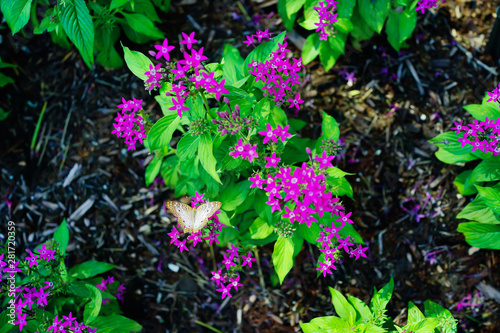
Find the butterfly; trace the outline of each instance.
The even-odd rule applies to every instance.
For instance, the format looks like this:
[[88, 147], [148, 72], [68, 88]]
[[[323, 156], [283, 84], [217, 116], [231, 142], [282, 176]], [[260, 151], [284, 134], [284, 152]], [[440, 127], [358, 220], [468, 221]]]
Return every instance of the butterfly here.
[[179, 202], [175, 202], [171, 201], [166, 203], [167, 208], [168, 208], [172, 211], [173, 215], [177, 217], [179, 223], [184, 230], [184, 232], [192, 233], [197, 232], [201, 229], [208, 223], [208, 219], [222, 206], [221, 202], [214, 201], [203, 204], [197, 208], [193, 208], [188, 205]]

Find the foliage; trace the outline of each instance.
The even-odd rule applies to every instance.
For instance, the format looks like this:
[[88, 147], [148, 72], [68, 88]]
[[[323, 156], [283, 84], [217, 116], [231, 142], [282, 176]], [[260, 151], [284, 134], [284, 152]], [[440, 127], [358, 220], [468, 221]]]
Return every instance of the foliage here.
[[[454, 182], [460, 194], [465, 195], [472, 195], [477, 194], [474, 200], [469, 203], [457, 216], [457, 218], [472, 221], [459, 224], [458, 231], [464, 234], [467, 242], [472, 246], [490, 249], [500, 249], [500, 170], [500, 157], [496, 151], [486, 153], [472, 145], [474, 142], [467, 144], [462, 140], [467, 140], [467, 134], [463, 135], [459, 133], [456, 126], [457, 133], [450, 131], [441, 134], [429, 141], [439, 147], [435, 154], [438, 159], [449, 164], [461, 163], [481, 160], [472, 170], [465, 170], [458, 175]], [[472, 115], [476, 122], [490, 122], [500, 124], [500, 115], [499, 102], [487, 102], [487, 95], [480, 104], [467, 105], [463, 108]], [[475, 142], [481, 143], [482, 139], [476, 137]]]
[[[50, 33], [54, 43], [66, 48], [70, 47], [69, 40], [77, 47], [84, 61], [90, 69], [94, 61], [94, 53], [98, 53], [95, 59], [105, 67], [116, 68], [123, 66], [123, 61], [116, 50], [115, 45], [120, 36], [120, 28], [131, 41], [138, 43], [145, 43], [152, 40], [163, 38], [163, 34], [153, 24], [160, 21], [154, 6], [163, 11], [168, 11], [170, 4], [170, 0], [98, 0], [94, 1], [74, 0], [65, 0], [59, 1], [51, 8], [47, 0], [0, 0], [0, 8], [13, 34], [19, 32], [28, 22], [31, 18], [35, 34], [41, 34], [46, 31]], [[38, 4], [45, 9], [44, 18], [39, 22], [36, 16]]]
[[336, 6], [336, 19], [332, 20], [334, 33], [322, 40], [320, 36], [322, 31], [318, 31], [321, 18], [317, 9], [321, 2], [326, 3], [332, 1], [322, 0], [278, 0], [278, 11], [286, 28], [292, 30], [296, 21], [303, 29], [316, 31], [306, 37], [302, 52], [302, 56], [304, 64], [311, 62], [319, 55], [321, 62], [327, 71], [332, 68], [340, 56], [344, 54], [348, 37], [350, 37], [353, 47], [361, 49], [360, 42], [371, 38], [375, 32], [381, 34], [384, 27], [389, 42], [394, 49], [399, 51], [401, 47], [407, 47], [405, 41], [410, 37], [416, 26], [417, 16], [416, 8], [418, 0], [375, 0], [340, 1]]
[[457, 332], [457, 324], [450, 311], [429, 300], [425, 301], [424, 310], [424, 314], [411, 302], [409, 302], [407, 324], [401, 327], [392, 322], [392, 319], [385, 314], [387, 305], [392, 297], [394, 283], [392, 277], [390, 282], [379, 291], [375, 290], [369, 306], [364, 303], [358, 298], [351, 296], [345, 297], [340, 292], [333, 288], [329, 288], [331, 293], [332, 303], [338, 316], [317, 317], [308, 323], [301, 323], [300, 325], [304, 333], [323, 332], [330, 332], [334, 333], [347, 332], [368, 332], [372, 333], [381, 332], [409, 332], [420, 333], [439, 332], [448, 333]]
[[[14, 278], [6, 278], [0, 292], [2, 307], [7, 309], [0, 313], [0, 333], [16, 332], [20, 329], [24, 332], [35, 332], [60, 331], [57, 326], [70, 328], [75, 331], [77, 326], [82, 331], [97, 332], [137, 332], [141, 330], [141, 325], [132, 320], [122, 316], [117, 300], [123, 300], [122, 294], [125, 287], [111, 276], [104, 279], [98, 276], [114, 268], [114, 265], [94, 260], [87, 261], [68, 269], [65, 263], [66, 252], [69, 240], [69, 230], [64, 219], [55, 232], [53, 238], [45, 243], [36, 247], [33, 251], [27, 250], [30, 255], [23, 260], [17, 260], [12, 248], [11, 241], [6, 242], [0, 258], [0, 269], [6, 273], [13, 273]], [[9, 222], [9, 229], [14, 228], [13, 222]], [[22, 279], [19, 273], [24, 273]]]

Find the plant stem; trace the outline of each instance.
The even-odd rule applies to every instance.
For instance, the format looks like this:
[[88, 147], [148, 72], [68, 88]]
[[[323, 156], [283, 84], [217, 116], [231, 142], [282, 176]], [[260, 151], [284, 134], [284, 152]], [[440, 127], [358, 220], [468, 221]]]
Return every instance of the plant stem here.
[[31, 145], [31, 150], [34, 150], [36, 142], [41, 125], [42, 119], [47, 107], [47, 102], [45, 102], [42, 108], [42, 110], [39, 116], [35, 130], [35, 131], [32, 138]]
[[196, 320], [195, 323], [208, 329], [214, 332], [219, 333], [223, 333], [223, 332], [209, 325], [198, 320]]
[[255, 248], [254, 251], [255, 256], [257, 260], [257, 261], [259, 276], [260, 283], [263, 289], [264, 288], [265, 290], [265, 285], [263, 273], [261, 267], [260, 261], [259, 252], [257, 248]]
[[202, 89], [200, 92], [203, 100], [204, 102], [204, 104], [208, 114], [210, 114], [210, 110], [207, 100], [203, 91]]
[[215, 255], [214, 252], [213, 245], [208, 245], [210, 246], [210, 250], [212, 258], [213, 263], [214, 271], [218, 271], [217, 270], [215, 259]]

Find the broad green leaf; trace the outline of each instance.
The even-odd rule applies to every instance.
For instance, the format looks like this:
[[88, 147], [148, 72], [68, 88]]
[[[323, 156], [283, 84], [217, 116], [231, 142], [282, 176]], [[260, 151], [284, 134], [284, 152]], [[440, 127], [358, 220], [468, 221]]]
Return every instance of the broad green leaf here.
[[147, 139], [149, 146], [150, 151], [160, 150], [166, 147], [169, 148], [171, 139], [173, 134], [178, 127], [182, 119], [175, 113], [163, 117], [158, 121], [154, 124], [147, 136]]
[[302, 49], [302, 62], [306, 65], [312, 61], [318, 56], [319, 52], [319, 36], [317, 32], [308, 35]]
[[472, 170], [466, 170], [462, 172], [455, 178], [455, 179], [453, 183], [457, 188], [457, 189], [461, 195], [471, 195], [477, 193], [477, 190], [474, 185], [471, 181], [470, 179], [472, 172]]
[[293, 241], [289, 238], [281, 237], [281, 235], [275, 243], [274, 250], [272, 256], [273, 263], [276, 272], [282, 285], [285, 277], [293, 266], [293, 260], [294, 246]]
[[436, 157], [442, 161], [449, 164], [454, 163], [466, 162], [473, 160], [478, 158], [472, 154], [472, 147], [469, 145], [461, 146], [462, 144], [457, 140], [462, 137], [452, 132], [445, 132], [432, 139], [427, 141], [434, 144], [440, 148], [436, 153]]
[[[30, 15], [31, 8], [33, 0], [7, 0], [7, 3], [11, 1], [10, 6], [11, 6], [9, 10], [7, 10], [3, 13], [6, 20], [11, 30], [13, 35], [19, 31], [28, 23]], [[4, 5], [2, 5], [2, 11], [4, 11]]]
[[421, 333], [425, 333], [434, 332], [434, 330], [438, 324], [439, 322], [437, 319], [433, 318], [428, 318], [420, 321], [416, 323], [411, 323], [404, 326], [403, 329], [406, 329], [406, 332]]
[[292, 133], [299, 131], [303, 128], [308, 124], [307, 122], [300, 119], [296, 119], [292, 118], [293, 119], [288, 119], [289, 126], [289, 132]]
[[67, 36], [75, 45], [80, 52], [84, 61], [90, 68], [94, 61], [93, 59], [94, 45], [94, 26], [92, 22], [92, 18], [86, 5], [84, 0], [75, 0], [71, 1], [67, 1], [63, 4], [60, 5], [60, 11], [58, 15], [60, 21]]
[[68, 272], [70, 277], [78, 279], [87, 279], [108, 271], [116, 267], [116, 265], [111, 264], [94, 260], [90, 260], [82, 263], [78, 265], [72, 267]]
[[156, 39], [163, 39], [164, 35], [159, 29], [154, 26], [153, 22], [144, 15], [136, 13], [130, 13], [122, 12], [121, 14], [123, 15], [127, 23], [134, 31], [144, 35], [149, 36]]
[[330, 47], [330, 43], [327, 41], [322, 40], [324, 41], [320, 41], [319, 52], [320, 61], [325, 69], [325, 72], [327, 72], [334, 66], [339, 55]]
[[369, 26], [361, 16], [359, 12], [359, 6], [358, 6], [354, 9], [352, 17], [350, 19], [353, 25], [353, 30], [350, 32], [351, 36], [357, 40], [365, 40], [370, 39], [373, 35], [375, 31]]
[[474, 169], [470, 177], [470, 183], [483, 182], [487, 182], [500, 180], [500, 156], [496, 156], [484, 160], [479, 163]]
[[394, 10], [390, 11], [385, 30], [387, 34], [389, 42], [393, 48], [397, 51], [399, 51], [401, 46], [404, 41], [410, 37], [416, 26], [417, 19], [415, 10], [411, 11], [409, 7], [400, 13]]
[[345, 53], [345, 46], [347, 38], [347, 33], [344, 33], [339, 31], [333, 36], [328, 38], [328, 41], [333, 52], [333, 56], [335, 59], [335, 61], [342, 55]]
[[149, 187], [154, 181], [156, 177], [160, 172], [161, 166], [163, 161], [163, 157], [161, 157], [155, 156], [151, 161], [146, 168], [145, 175], [145, 182], [147, 187]]
[[304, 223], [299, 225], [299, 228], [300, 232], [305, 240], [314, 245], [317, 243], [317, 239], [321, 237], [320, 233], [320, 229], [318, 223], [314, 222], [312, 222], [310, 227], [309, 227]]
[[244, 59], [242, 58], [238, 49], [226, 43], [224, 46], [223, 56], [224, 62], [222, 66], [224, 72], [223, 76], [225, 80], [225, 84], [232, 85], [243, 78], [243, 73], [244, 69], [243, 67]]
[[[352, 22], [348, 19], [343, 18], [339, 18], [333, 25], [337, 30], [338, 31], [342, 33], [346, 33], [346, 34], [352, 31], [354, 27], [353, 26]], [[333, 39], [337, 37], [337, 33], [333, 36], [329, 38], [333, 38]], [[345, 45], [345, 40], [344, 43]]]
[[243, 67], [246, 70], [248, 70], [248, 66], [252, 61], [256, 61], [261, 63], [266, 61], [270, 59], [270, 54], [278, 49], [278, 43], [283, 43], [286, 32], [283, 32], [277, 36], [273, 37], [273, 41], [264, 42], [258, 46], [249, 54], [245, 60]]
[[352, 199], [353, 199], [353, 191], [352, 187], [348, 181], [344, 178], [339, 178], [327, 177], [326, 180], [332, 194], [339, 197], [345, 195]]
[[350, 324], [353, 325], [355, 321], [356, 313], [354, 308], [340, 292], [330, 286], [329, 288], [332, 298], [332, 303], [334, 306], [336, 312], [342, 319], [346, 321]]
[[338, 19], [341, 18], [350, 19], [353, 14], [353, 11], [356, 5], [356, 1], [352, 0], [354, 1], [339, 1], [336, 12], [338, 13]]
[[424, 314], [410, 301], [408, 307], [408, 318], [407, 322], [408, 324], [412, 323], [416, 323], [419, 322], [425, 318]]
[[496, 214], [500, 214], [500, 190], [492, 187], [483, 187], [476, 185], [476, 187], [478, 191], [485, 203], [487, 207], [488, 207]]
[[426, 317], [431, 318], [438, 318], [439, 322], [438, 328], [441, 328], [441, 331], [445, 333], [457, 333], [457, 320], [453, 318], [453, 317], [450, 311], [444, 308], [438, 304], [427, 299], [424, 304], [425, 312]]
[[380, 34], [382, 30], [385, 20], [389, 14], [391, 7], [390, 0], [378, 0], [374, 1], [370, 0], [358, 0], [358, 6], [360, 14], [370, 27], [378, 33]]
[[66, 219], [64, 218], [62, 222], [58, 228], [56, 230], [54, 234], [54, 240], [58, 242], [59, 244], [60, 251], [62, 255], [65, 255], [69, 240], [69, 231], [67, 225]]
[[177, 144], [177, 154], [181, 162], [181, 164], [185, 162], [189, 157], [194, 156], [194, 155], [198, 150], [199, 143], [200, 141], [200, 137], [196, 136], [191, 136], [189, 130], [188, 132], [184, 134]]
[[123, 6], [131, 0], [112, 0], [110, 5], [109, 8], [110, 12], [112, 10]]
[[298, 12], [304, 4], [306, 0], [278, 0], [278, 12], [287, 30], [292, 31], [294, 23]]
[[348, 300], [350, 303], [356, 310], [359, 315], [359, 319], [357, 316], [356, 321], [356, 322], [361, 321], [369, 321], [372, 317], [372, 313], [368, 306], [362, 301], [359, 299], [353, 296], [348, 296]]
[[385, 309], [390, 299], [391, 299], [394, 286], [394, 281], [392, 277], [391, 276], [390, 282], [381, 289], [378, 292], [374, 287], [374, 295], [371, 300], [370, 303], [370, 307], [371, 311], [375, 313], [379, 312], [385, 312]]
[[500, 118], [500, 108], [498, 107], [498, 103], [492, 102], [487, 102], [483, 101], [483, 104], [473, 104], [462, 107], [470, 113], [473, 117], [479, 121], [485, 121], [486, 117], [490, 120]]
[[[150, 0], [131, 0], [126, 6], [127, 11], [142, 14], [148, 18], [150, 20], [154, 22], [161, 22], [161, 21], [157, 14], [153, 5]], [[132, 2], [133, 4], [133, 9], [132, 6]]]
[[85, 305], [83, 316], [84, 318], [84, 323], [89, 326], [91, 325], [93, 321], [97, 318], [101, 309], [102, 303], [102, 296], [100, 290], [96, 287], [90, 284], [86, 284], [86, 286], [89, 290], [91, 294], [90, 302]]
[[115, 314], [108, 316], [102, 316], [98, 317], [92, 322], [91, 327], [97, 327], [99, 333], [120, 333], [139, 332], [142, 330], [142, 326], [133, 320], [123, 316]]
[[145, 74], [149, 69], [149, 65], [153, 65], [150, 59], [143, 54], [137, 51], [132, 51], [127, 47], [122, 44], [124, 55], [125, 61], [128, 67], [133, 74], [142, 80], [146, 81], [149, 78]]
[[451, 152], [442, 148], [439, 148], [435, 153], [436, 158], [445, 163], [450, 164], [462, 163], [472, 161], [478, 159], [478, 157], [474, 155], [469, 153], [467, 154], [459, 154]]
[[274, 228], [268, 224], [265, 220], [259, 217], [257, 217], [252, 224], [249, 229], [249, 233], [250, 233], [252, 239], [264, 239], [270, 235], [274, 232]]
[[8, 76], [3, 74], [4, 73], [0, 73], [0, 88], [6, 86], [8, 84], [14, 83], [15, 82], [12, 78]]
[[352, 332], [352, 325], [340, 318], [335, 316], [326, 316], [322, 317], [314, 318], [311, 322], [307, 323], [300, 323], [301, 328], [303, 329], [304, 333], [347, 333]]
[[476, 222], [467, 222], [463, 223], [460, 223], [457, 229], [458, 232], [464, 233], [466, 240], [469, 245], [484, 249], [500, 249], [500, 224], [474, 223]]
[[479, 195], [471, 202], [457, 215], [457, 219], [466, 219], [483, 223], [500, 223], [500, 220], [495, 214], [487, 205], [483, 198]]
[[225, 211], [232, 211], [236, 209], [240, 205], [244, 202], [250, 191], [250, 187], [251, 183], [249, 180], [245, 180], [238, 183], [231, 183], [225, 188], [221, 192], [218, 197], [218, 200], [222, 202], [222, 206], [221, 208]]
[[223, 184], [220, 180], [219, 176], [215, 168], [217, 162], [213, 154], [213, 144], [211, 136], [209, 133], [204, 133], [199, 136], [198, 155], [200, 159], [201, 164], [203, 167], [213, 178], [216, 181], [220, 184]]
[[338, 125], [337, 121], [333, 117], [329, 115], [324, 111], [322, 111], [323, 118], [322, 125], [322, 137], [333, 140], [336, 142], [338, 141], [340, 134], [339, 126]]
[[349, 173], [345, 172], [340, 169], [336, 167], [329, 167], [326, 171], [328, 175], [329, 176], [335, 178], [341, 178], [346, 176], [347, 175], [354, 175], [354, 173]]

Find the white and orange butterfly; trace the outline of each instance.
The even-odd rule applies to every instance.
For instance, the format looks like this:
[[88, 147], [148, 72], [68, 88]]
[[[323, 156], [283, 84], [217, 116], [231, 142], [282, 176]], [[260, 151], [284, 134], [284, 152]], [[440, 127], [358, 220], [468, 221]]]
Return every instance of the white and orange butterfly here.
[[192, 233], [197, 232], [204, 227], [208, 223], [208, 219], [222, 206], [221, 202], [213, 201], [215, 202], [208, 202], [203, 204], [197, 208], [193, 208], [188, 205], [179, 202], [175, 202], [171, 201], [166, 203], [166, 205], [178, 219], [178, 221], [181, 226], [186, 233]]

